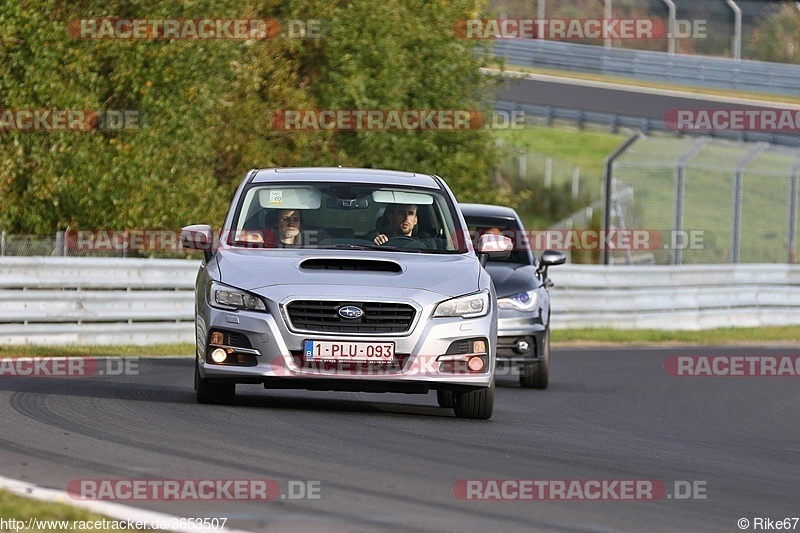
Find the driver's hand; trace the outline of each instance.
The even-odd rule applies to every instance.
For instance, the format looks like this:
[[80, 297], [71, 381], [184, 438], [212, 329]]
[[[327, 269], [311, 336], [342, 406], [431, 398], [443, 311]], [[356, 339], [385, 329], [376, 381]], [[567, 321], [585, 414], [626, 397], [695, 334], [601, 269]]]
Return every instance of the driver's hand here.
[[379, 234], [373, 241], [376, 245], [380, 245], [385, 243], [390, 239], [384, 234]]

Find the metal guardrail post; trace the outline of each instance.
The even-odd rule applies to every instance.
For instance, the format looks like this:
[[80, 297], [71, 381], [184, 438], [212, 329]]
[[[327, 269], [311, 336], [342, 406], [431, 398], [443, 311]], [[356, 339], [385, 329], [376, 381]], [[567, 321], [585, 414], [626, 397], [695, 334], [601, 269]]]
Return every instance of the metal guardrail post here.
[[796, 243], [797, 213], [798, 191], [798, 182], [800, 179], [800, 161], [793, 167], [792, 172], [790, 190], [789, 228], [788, 239], [787, 261], [790, 265], [796, 261], [796, 255], [795, 251]]
[[675, 50], [675, 40], [676, 18], [676, 7], [673, 0], [662, 0], [667, 5], [669, 13], [668, 26], [668, 53], [674, 56]]
[[741, 225], [741, 214], [744, 170], [747, 165], [761, 152], [770, 146], [769, 143], [758, 143], [758, 145], [748, 152], [737, 164], [734, 171], [733, 211], [732, 234], [732, 245], [731, 262], [737, 265], [740, 261]]
[[[690, 149], [679, 157], [678, 164], [675, 176], [675, 203], [674, 224], [673, 228], [674, 232], [673, 240], [679, 235], [683, 227], [683, 213], [685, 182], [685, 168], [691, 158], [695, 156], [702, 148], [712, 140], [711, 137], [701, 137], [696, 140]], [[672, 242], [673, 248], [672, 264], [677, 265], [682, 264], [682, 246], [675, 245], [676, 243]]]
[[737, 61], [741, 60], [741, 47], [742, 25], [742, 14], [741, 10], [733, 0], [725, 0], [729, 7], [733, 10], [735, 19], [734, 26], [734, 35], [732, 45], [732, 53], [733, 59]]
[[[608, 20], [612, 18], [612, 0], [602, 0], [604, 4], [604, 19]], [[611, 48], [611, 39], [607, 34], [604, 38], [604, 48]]]
[[[537, 20], [544, 20], [546, 17], [546, 11], [545, 0], [538, 0], [537, 5]], [[544, 39], [543, 32], [538, 32], [537, 37], [538, 41]]]
[[[612, 185], [613, 181], [613, 166], [617, 158], [620, 156], [637, 140], [645, 136], [638, 130], [627, 139], [613, 152], [605, 160], [604, 191], [604, 197], [603, 232], [609, 231], [611, 224]], [[602, 264], [607, 266], [610, 262], [610, 250], [604, 248], [602, 256]]]

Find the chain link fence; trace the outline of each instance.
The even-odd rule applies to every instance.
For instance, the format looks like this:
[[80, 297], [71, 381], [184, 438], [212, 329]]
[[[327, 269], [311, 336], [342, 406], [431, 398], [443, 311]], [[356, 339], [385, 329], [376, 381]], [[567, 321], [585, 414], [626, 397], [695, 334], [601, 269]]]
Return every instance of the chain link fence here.
[[647, 262], [661, 264], [757, 263], [796, 263], [798, 222], [797, 214], [800, 149], [761, 143], [734, 142], [701, 137], [645, 137], [630, 145], [613, 164], [612, 189], [607, 207], [611, 213], [611, 228], [638, 228], [663, 237], [658, 246], [645, 251], [613, 251], [611, 263]]

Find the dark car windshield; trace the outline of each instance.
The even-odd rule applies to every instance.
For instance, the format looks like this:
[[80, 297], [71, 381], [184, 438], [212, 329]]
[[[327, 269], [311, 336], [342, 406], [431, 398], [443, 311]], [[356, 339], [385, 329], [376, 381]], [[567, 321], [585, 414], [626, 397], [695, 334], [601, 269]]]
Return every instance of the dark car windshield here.
[[451, 204], [443, 193], [437, 190], [397, 186], [331, 183], [294, 183], [254, 184], [244, 191], [233, 220], [228, 243], [236, 247], [272, 249], [277, 248], [301, 248], [374, 249], [384, 251], [401, 251], [423, 253], [464, 253], [468, 249]]
[[510, 255], [506, 258], [489, 258], [489, 263], [534, 264], [528, 237], [524, 230], [515, 219], [500, 217], [465, 215], [470, 237], [476, 247], [481, 235], [488, 234], [504, 235], [512, 240], [514, 248]]

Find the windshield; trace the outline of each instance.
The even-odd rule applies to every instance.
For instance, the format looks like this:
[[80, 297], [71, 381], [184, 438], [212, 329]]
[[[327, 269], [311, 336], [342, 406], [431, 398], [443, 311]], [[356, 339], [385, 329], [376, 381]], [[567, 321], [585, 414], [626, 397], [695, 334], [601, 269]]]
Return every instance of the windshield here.
[[299, 183], [282, 184], [256, 184], [245, 190], [234, 217], [228, 244], [237, 247], [272, 249], [279, 248], [309, 248], [322, 249], [335, 248], [368, 249], [425, 253], [462, 253], [467, 251], [466, 242], [456, 237], [463, 234], [459, 229], [452, 203], [440, 191], [393, 186], [331, 183]]

